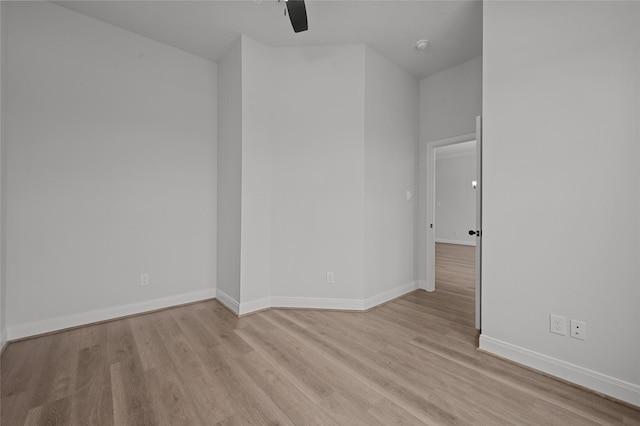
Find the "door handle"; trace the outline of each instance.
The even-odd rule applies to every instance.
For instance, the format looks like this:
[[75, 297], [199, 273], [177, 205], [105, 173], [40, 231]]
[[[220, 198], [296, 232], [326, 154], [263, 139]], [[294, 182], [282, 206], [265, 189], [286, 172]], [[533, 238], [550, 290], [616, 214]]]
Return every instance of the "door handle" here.
[[468, 233], [470, 235], [475, 235], [480, 236], [480, 231], [469, 230]]

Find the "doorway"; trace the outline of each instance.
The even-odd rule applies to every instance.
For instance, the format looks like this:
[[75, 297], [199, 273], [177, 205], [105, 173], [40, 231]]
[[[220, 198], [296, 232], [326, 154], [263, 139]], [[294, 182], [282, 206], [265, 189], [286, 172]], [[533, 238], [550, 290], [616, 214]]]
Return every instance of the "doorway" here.
[[[476, 141], [475, 157], [476, 167], [476, 179], [466, 183], [471, 187], [475, 186], [476, 212], [476, 224], [470, 223], [471, 227], [464, 229], [459, 224], [457, 228], [448, 228], [448, 238], [442, 238], [441, 232], [441, 243], [447, 243], [464, 241], [468, 242], [467, 256], [475, 254], [474, 272], [475, 285], [473, 309], [475, 318], [475, 328], [480, 329], [481, 321], [480, 303], [481, 293], [481, 241], [482, 185], [481, 181], [482, 171], [482, 150], [480, 120], [478, 116], [477, 125], [477, 132], [456, 137], [427, 143], [425, 152], [426, 156], [426, 209], [427, 215], [426, 249], [427, 261], [425, 289], [430, 292], [436, 291], [436, 245], [438, 224], [436, 220], [436, 157], [438, 148], [457, 145]], [[470, 233], [474, 234], [470, 239], [476, 241], [475, 253], [469, 251], [474, 249], [469, 240]], [[450, 148], [454, 150], [462, 148], [462, 147]], [[442, 245], [437, 248], [447, 248]], [[462, 247], [467, 244], [458, 244]], [[438, 250], [441, 255], [442, 250]]]
[[472, 324], [474, 320], [475, 294], [475, 266], [476, 236], [469, 234], [469, 230], [474, 230], [476, 226], [476, 140], [436, 147], [435, 186], [435, 218], [434, 222], [435, 242], [435, 291], [444, 291], [455, 294], [463, 301], [462, 306], [468, 306], [464, 310]]

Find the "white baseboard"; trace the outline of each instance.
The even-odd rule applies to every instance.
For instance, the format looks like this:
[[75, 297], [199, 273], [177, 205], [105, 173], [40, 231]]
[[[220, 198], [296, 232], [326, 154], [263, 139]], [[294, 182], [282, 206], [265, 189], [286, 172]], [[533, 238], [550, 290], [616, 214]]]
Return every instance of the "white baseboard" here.
[[360, 299], [318, 298], [296, 297], [288, 297], [276, 296], [271, 298], [272, 300], [272, 307], [277, 308], [297, 308], [320, 309], [348, 310], [357, 311], [364, 311], [364, 300]]
[[364, 300], [364, 309], [367, 310], [382, 304], [411, 292], [417, 289], [417, 283], [418, 282], [414, 281], [398, 287], [391, 289], [368, 298]]
[[15, 325], [7, 328], [7, 336], [8, 340], [14, 340], [37, 335], [93, 323], [146, 312], [192, 302], [214, 298], [216, 297], [216, 288], [176, 295], [167, 297], [102, 309], [44, 320]]
[[476, 242], [474, 241], [453, 240], [449, 239], [440, 239], [436, 238], [435, 242], [438, 243], [454, 244], [458, 245], [475, 246], [476, 246]]
[[248, 302], [240, 303], [239, 311], [239, 315], [244, 315], [250, 313], [264, 310], [272, 307], [272, 298], [270, 297], [263, 298]]
[[9, 340], [14, 340], [65, 329], [118, 318], [197, 301], [215, 298], [226, 306], [237, 315], [243, 315], [274, 307], [326, 309], [361, 311], [367, 310], [401, 296], [412, 291], [417, 288], [417, 282], [411, 282], [375, 295], [366, 299], [311, 298], [301, 297], [268, 297], [248, 302], [240, 303], [224, 292], [219, 289], [210, 289], [141, 302], [59, 317], [41, 321], [36, 321], [9, 327], [0, 336], [0, 347]]
[[484, 351], [535, 369], [559, 378], [634, 405], [640, 406], [640, 385], [631, 383], [551, 357], [484, 335], [480, 335], [479, 348]]
[[216, 296], [217, 300], [228, 308], [234, 313], [238, 316], [240, 313], [240, 303], [230, 296], [221, 290], [217, 288]]
[[[270, 308], [297, 308], [364, 311], [394, 299], [417, 289], [417, 282], [411, 282], [386, 291], [365, 299], [314, 298], [302, 297], [290, 297], [278, 296], [268, 297], [249, 302], [239, 303], [239, 309], [240, 315], [243, 315]], [[218, 290], [219, 299], [222, 301], [222, 293]]]
[[417, 281], [416, 282], [416, 288], [419, 289], [427, 290], [427, 284], [426, 280], [419, 280]]

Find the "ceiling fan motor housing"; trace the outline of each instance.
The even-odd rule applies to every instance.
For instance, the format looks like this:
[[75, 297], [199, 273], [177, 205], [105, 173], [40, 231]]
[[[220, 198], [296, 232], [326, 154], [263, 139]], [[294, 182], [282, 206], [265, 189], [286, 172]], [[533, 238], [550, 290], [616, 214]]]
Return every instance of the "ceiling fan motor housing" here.
[[306, 8], [304, 0], [287, 0], [286, 5], [287, 9], [290, 20], [295, 33], [302, 32], [308, 30], [308, 23], [307, 19]]

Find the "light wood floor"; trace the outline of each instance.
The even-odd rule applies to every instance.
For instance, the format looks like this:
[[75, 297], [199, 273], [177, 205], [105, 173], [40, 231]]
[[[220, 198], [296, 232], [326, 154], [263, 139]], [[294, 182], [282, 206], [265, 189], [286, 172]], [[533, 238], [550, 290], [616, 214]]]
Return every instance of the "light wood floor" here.
[[471, 246], [441, 243], [435, 243], [435, 267], [436, 291], [441, 290], [452, 292], [458, 295], [475, 298], [475, 257], [476, 251], [475, 246]]
[[1, 411], [2, 425], [85, 425], [246, 425], [251, 424], [316, 425], [384, 425], [455, 424], [496, 425], [500, 424], [547, 425], [640, 424], [640, 411], [611, 401], [477, 351], [477, 333], [473, 328], [473, 298], [444, 279], [434, 293], [417, 291], [366, 313], [296, 310], [271, 310], [239, 319], [214, 300], [9, 344], [2, 357]]

